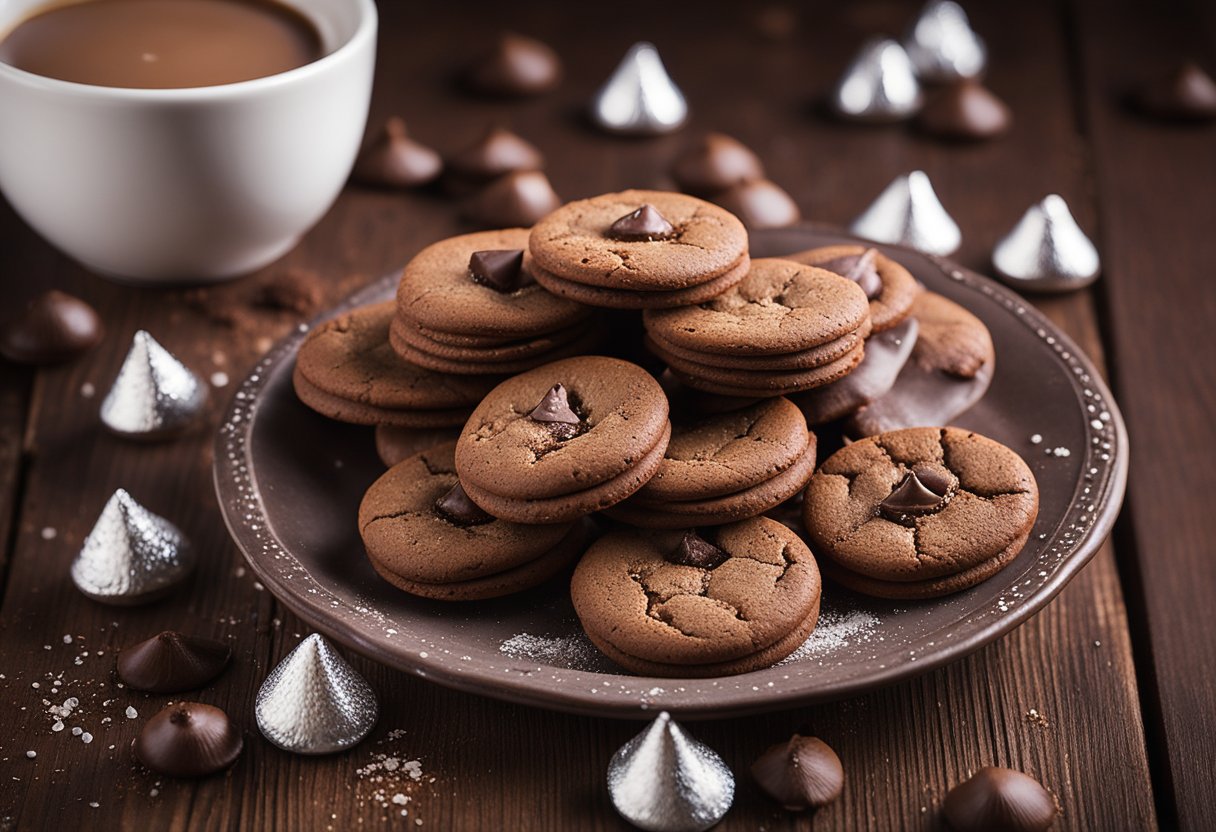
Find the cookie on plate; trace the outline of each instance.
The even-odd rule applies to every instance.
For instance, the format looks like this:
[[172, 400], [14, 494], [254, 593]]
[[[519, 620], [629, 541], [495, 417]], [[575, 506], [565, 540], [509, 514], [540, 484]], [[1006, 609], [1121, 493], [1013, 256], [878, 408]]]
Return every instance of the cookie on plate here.
[[600, 538], [581, 559], [570, 584], [572, 601], [586, 634], [604, 654], [622, 667], [640, 674], [674, 677], [706, 677], [744, 673], [777, 663], [803, 644], [817, 623], [821, 592], [820, 574], [810, 550], [793, 532], [774, 520], [758, 517], [699, 533], [693, 530], [619, 530]]
[[422, 428], [460, 426], [480, 399], [501, 380], [501, 376], [448, 376], [413, 365], [397, 356], [389, 345], [388, 335], [396, 304], [390, 301], [358, 308], [314, 328], [299, 348], [292, 382], [300, 401], [328, 418], [356, 424]]
[[621, 502], [642, 487], [659, 468], [670, 437], [668, 402], [658, 382], [641, 367], [621, 360], [596, 355], [556, 361], [506, 380], [488, 394], [471, 415], [458, 440], [455, 457], [462, 484], [475, 503], [494, 516], [520, 523], [563, 523]]
[[918, 337], [919, 325], [915, 318], [908, 318], [891, 328], [871, 335], [865, 342], [865, 354], [856, 368], [843, 378], [824, 386], [792, 395], [791, 400], [802, 410], [809, 424], [819, 425], [849, 416], [886, 394], [893, 387], [900, 372], [908, 360]]
[[531, 232], [525, 266], [538, 282], [557, 295], [590, 305], [629, 309], [665, 308], [702, 302], [730, 288], [748, 273], [748, 235], [741, 222], [726, 210], [694, 197], [661, 191], [631, 190], [568, 203], [537, 222]]
[[867, 436], [908, 427], [947, 425], [977, 402], [987, 390], [992, 379], [995, 356], [991, 335], [982, 321], [963, 307], [936, 293], [922, 292], [913, 303], [912, 316], [918, 321], [918, 337], [909, 357], [889, 391], [845, 421], [845, 430], [851, 437]]
[[630, 499], [606, 510], [611, 517], [636, 526], [654, 528], [679, 528], [724, 524], [764, 514], [803, 489], [815, 469], [816, 441], [799, 409], [786, 398], [766, 399], [737, 411], [691, 419], [673, 418], [672, 434], [662, 463], [654, 477]]
[[454, 466], [454, 445], [453, 441], [413, 455], [388, 470], [368, 489], [360, 506], [358, 520], [360, 534], [373, 567], [387, 581], [408, 593], [438, 600], [477, 600], [503, 596], [536, 586], [561, 571], [580, 556], [590, 541], [590, 520], [580, 519], [567, 525], [527, 526], [496, 519], [475, 506], [461, 490]]
[[1030, 468], [1014, 451], [991, 439], [957, 428], [909, 428], [862, 439], [838, 451], [823, 463], [808, 485], [803, 505], [805, 530], [822, 559], [823, 574], [849, 588], [865, 594], [894, 599], [924, 599], [962, 591], [990, 577], [1012, 562], [1027, 540], [1038, 514], [1038, 488]]
[[668, 365], [673, 374], [686, 385], [705, 392], [742, 398], [779, 396], [828, 384], [848, 374], [863, 358], [864, 340], [870, 331], [869, 304], [862, 289], [852, 281], [828, 271], [773, 257], [753, 260], [747, 275], [740, 283], [708, 302], [674, 309], [647, 310], [644, 314], [648, 348]]
[[537, 284], [523, 262], [529, 236], [528, 229], [518, 228], [459, 235], [424, 248], [404, 268], [397, 292], [397, 314], [390, 331], [390, 342], [396, 352], [409, 362], [440, 372], [464, 375], [516, 373], [559, 358], [592, 351], [602, 337], [602, 327], [586, 325], [591, 308], [551, 294]]
[[913, 302], [922, 289], [916, 280], [904, 266], [874, 249], [860, 245], [846, 244], [820, 247], [790, 255], [785, 259], [826, 269], [856, 282], [863, 290], [869, 300], [873, 332], [877, 333], [895, 326], [909, 315]]

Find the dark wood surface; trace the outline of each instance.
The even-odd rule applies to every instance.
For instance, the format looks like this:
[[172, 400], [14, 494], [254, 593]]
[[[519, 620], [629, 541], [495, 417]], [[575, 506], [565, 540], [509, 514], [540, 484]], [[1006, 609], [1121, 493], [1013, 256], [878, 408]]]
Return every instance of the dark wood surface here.
[[[985, 272], [991, 246], [1031, 202], [1058, 191], [1100, 245], [1107, 274], [1092, 291], [1034, 301], [1111, 374], [1130, 428], [1133, 454], [1129, 503], [1114, 539], [1045, 611], [1012, 634], [957, 664], [853, 700], [692, 727], [743, 776], [723, 829], [811, 828], [810, 816], [788, 815], [764, 799], [743, 772], [760, 750], [797, 729], [820, 735], [840, 752], [849, 778], [843, 797], [812, 820], [820, 829], [934, 829], [944, 791], [984, 764], [1010, 765], [1035, 775], [1059, 797], [1064, 829], [1216, 828], [1211, 781], [1216, 764], [1216, 691], [1208, 670], [1216, 661], [1216, 642], [1205, 622], [1216, 598], [1211, 459], [1216, 447], [1216, 295], [1210, 269], [1216, 258], [1216, 131], [1143, 122], [1119, 106], [1124, 88], [1189, 53], [1213, 66], [1213, 13], [1202, 7], [1070, 1], [967, 5], [993, 53], [988, 81], [1017, 114], [1011, 135], [977, 147], [938, 144], [901, 127], [870, 129], [832, 124], [813, 105], [867, 33], [900, 30], [916, 9], [912, 3], [814, 4], [787, 41], [764, 40], [749, 7], [662, 6], [641, 14], [606, 5], [564, 16], [557, 5], [444, 9], [382, 3], [381, 50], [371, 123], [402, 113], [419, 139], [448, 152], [467, 144], [489, 121], [509, 125], [543, 149], [556, 190], [568, 199], [633, 185], [663, 185], [670, 158], [699, 130], [722, 129], [752, 146], [812, 219], [844, 224], [899, 172], [924, 168], [964, 230], [960, 262]], [[96, 410], [136, 328], [145, 327], [194, 368], [239, 379], [266, 344], [298, 322], [290, 314], [251, 310], [235, 328], [200, 311], [197, 293], [126, 289], [98, 279], [48, 247], [5, 206], [0, 207], [0, 274], [6, 311], [41, 287], [61, 287], [93, 302], [109, 324], [104, 345], [73, 364], [33, 372], [0, 364], [0, 581], [0, 828], [196, 829], [231, 828], [306, 830], [402, 827], [480, 829], [622, 829], [603, 788], [606, 760], [638, 725], [548, 713], [452, 692], [353, 658], [380, 694], [384, 718], [370, 738], [350, 753], [317, 760], [291, 756], [262, 741], [252, 723], [252, 696], [268, 671], [307, 631], [252, 579], [223, 529], [210, 484], [211, 427], [168, 444], [133, 445], [99, 431]], [[197, 699], [222, 706], [248, 729], [246, 753], [228, 774], [195, 782], [160, 779], [132, 766], [128, 748], [139, 724], [168, 700], [121, 689], [111, 673], [116, 649], [169, 627], [231, 639], [237, 662]], [[207, 292], [208, 301], [247, 302], [263, 282], [294, 268], [320, 276], [328, 302], [399, 265], [425, 244], [462, 229], [454, 202], [433, 194], [390, 194], [350, 188], [296, 250], [258, 276]], [[72, 587], [67, 567], [110, 493], [120, 486], [188, 531], [203, 558], [193, 582], [168, 600], [145, 608], [115, 609], [88, 602]], [[638, 141], [608, 138], [585, 128], [578, 111], [630, 42], [654, 39], [694, 108], [692, 125], [678, 136]], [[555, 43], [568, 62], [561, 90], [539, 100], [503, 104], [467, 98], [450, 85], [462, 54], [505, 24]], [[74, 695], [82, 704], [70, 721], [95, 735], [91, 745], [53, 726], [46, 707]], [[380, 755], [421, 762], [421, 780], [369, 769]], [[391, 796], [408, 795], [405, 818]]]

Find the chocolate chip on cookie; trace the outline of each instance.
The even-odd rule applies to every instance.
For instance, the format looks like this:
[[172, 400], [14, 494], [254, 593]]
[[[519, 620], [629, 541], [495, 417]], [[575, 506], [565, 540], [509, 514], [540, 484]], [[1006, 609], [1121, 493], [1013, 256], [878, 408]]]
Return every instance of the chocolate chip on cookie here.
[[771, 665], [792, 653], [807, 639], [817, 622], [821, 590], [819, 571], [809, 549], [794, 533], [775, 521], [760, 516], [697, 535], [689, 530], [662, 531], [620, 530], [603, 537], [590, 547], [576, 568], [571, 584], [571, 599], [585, 631], [600, 650], [622, 667], [641, 674], [677, 677], [704, 677], [742, 673]]
[[810, 541], [823, 558], [824, 574], [855, 591], [886, 598], [913, 599], [934, 597], [960, 591], [987, 579], [1010, 563], [1023, 547], [1038, 515], [1038, 488], [1029, 467], [1014, 451], [988, 438], [959, 428], [923, 428], [894, 431], [863, 439], [844, 448], [825, 461], [808, 486], [804, 502], [804, 525]]
[[505, 381], [486, 396], [469, 419], [457, 444], [456, 461], [463, 487], [478, 505], [498, 517], [522, 523], [560, 523], [609, 507], [631, 496], [653, 476], [662, 462], [670, 434], [667, 399], [655, 379], [635, 364], [607, 357], [587, 356], [563, 360], [539, 367]]
[[774, 397], [730, 413], [674, 420], [671, 439], [658, 472], [636, 495], [606, 511], [611, 517], [637, 526], [655, 528], [677, 528], [724, 524], [763, 514], [802, 490], [814, 471], [817, 444], [798, 408], [787, 399]]
[[552, 577], [577, 559], [590, 540], [590, 523], [581, 519], [571, 524], [539, 526], [522, 525], [494, 518], [470, 500], [458, 480], [454, 463], [454, 443], [450, 442], [419, 453], [390, 468], [368, 490], [359, 509], [359, 529], [369, 558], [377, 572], [393, 585], [412, 594], [440, 600], [473, 600], [497, 597], [530, 588]]
[[923, 291], [913, 303], [912, 314], [918, 325], [918, 336], [910, 354], [890, 390], [846, 420], [845, 429], [850, 436], [866, 436], [907, 427], [946, 425], [977, 402], [989, 387], [993, 375], [994, 349], [990, 334], [982, 321], [959, 305], [938, 294]]
[[823, 268], [846, 277], [860, 285], [869, 300], [873, 332], [880, 332], [895, 326], [910, 314], [913, 302], [921, 290], [916, 280], [904, 266], [873, 249], [858, 245], [835, 245], [812, 249], [786, 256], [791, 261]]

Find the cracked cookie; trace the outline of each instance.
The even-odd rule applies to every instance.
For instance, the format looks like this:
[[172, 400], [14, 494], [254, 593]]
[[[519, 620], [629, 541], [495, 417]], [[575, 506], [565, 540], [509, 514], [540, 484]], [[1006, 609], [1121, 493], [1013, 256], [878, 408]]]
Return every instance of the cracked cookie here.
[[1026, 543], [1038, 513], [1038, 489], [1030, 468], [1014, 451], [990, 439], [961, 429], [924, 427], [885, 433], [852, 443], [826, 460], [811, 480], [805, 494], [803, 520], [809, 539], [823, 558], [824, 574], [854, 591], [896, 600], [929, 598], [960, 591], [987, 579], [1010, 563]]
[[889, 329], [904, 320], [910, 313], [913, 302], [922, 290], [916, 280], [904, 266], [880, 253], [875, 248], [847, 244], [821, 247], [789, 255], [784, 259], [828, 270], [854, 281], [862, 288], [869, 300], [872, 328], [875, 333]]
[[685, 420], [674, 418], [671, 439], [657, 474], [631, 498], [607, 510], [609, 516], [632, 525], [653, 528], [677, 528], [723, 524], [764, 514], [803, 489], [815, 469], [816, 441], [799, 409], [785, 398], [767, 399], [733, 412]]
[[961, 306], [936, 293], [922, 292], [913, 303], [912, 315], [918, 322], [918, 337], [910, 355], [889, 391], [846, 421], [844, 430], [851, 436], [866, 436], [908, 427], [947, 425], [983, 396], [991, 383], [995, 356], [991, 336], [983, 322]]
[[780, 661], [802, 645], [817, 623], [821, 591], [819, 571], [808, 547], [793, 532], [774, 520], [759, 517], [705, 531], [703, 535], [691, 530], [659, 531], [622, 530], [607, 534], [590, 547], [577, 566], [571, 584], [572, 603], [589, 638], [614, 662], [638, 674], [677, 677], [706, 677], [750, 672]]
[[359, 508], [358, 525], [370, 562], [380, 575], [395, 586], [414, 595], [441, 600], [476, 600], [497, 597], [524, 590], [547, 580], [577, 559], [590, 541], [590, 521], [581, 519], [569, 524], [538, 526], [521, 525], [493, 518], [471, 502], [460, 487], [454, 464], [454, 441], [415, 454], [389, 469], [368, 489]]
[[299, 347], [292, 383], [301, 402], [323, 415], [336, 420], [358, 424], [422, 428], [460, 426], [481, 398], [501, 380], [500, 376], [453, 376], [436, 373], [406, 362], [394, 353], [387, 340], [396, 305], [392, 301], [361, 307], [316, 327]]
[[727, 211], [697, 198], [668, 192], [632, 190], [569, 203], [540, 220], [532, 229], [524, 267], [551, 292], [583, 303], [616, 308], [663, 308], [704, 301], [728, 289], [746, 275], [748, 260], [748, 236], [741, 222]]
[[585, 356], [554, 362], [508, 379], [490, 392], [469, 417], [456, 446], [455, 460], [464, 488], [475, 503], [496, 517], [522, 523], [561, 523], [606, 508], [631, 496], [651, 478], [661, 465], [670, 434], [667, 399], [657, 381], [641, 367], [615, 358]]
[[825, 270], [775, 258], [753, 260], [745, 279], [711, 301], [675, 309], [647, 310], [644, 315], [648, 349], [665, 361], [673, 374], [686, 385], [705, 392], [742, 398], [778, 396], [821, 386], [845, 376], [863, 359], [865, 338], [870, 332], [869, 304], [862, 289], [852, 281]]
[[886, 394], [893, 386], [901, 370], [909, 358], [918, 337], [919, 325], [915, 318], [908, 318], [891, 328], [872, 335], [865, 341], [865, 351], [861, 362], [845, 377], [824, 386], [792, 395], [791, 400], [801, 409], [809, 424], [819, 425], [849, 416]]

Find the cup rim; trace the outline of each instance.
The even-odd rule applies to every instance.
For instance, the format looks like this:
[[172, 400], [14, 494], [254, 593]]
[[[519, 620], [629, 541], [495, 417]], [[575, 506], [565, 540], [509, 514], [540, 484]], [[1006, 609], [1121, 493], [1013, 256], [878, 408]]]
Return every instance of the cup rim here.
[[295, 68], [268, 76], [223, 84], [193, 87], [165, 88], [116, 87], [83, 83], [53, 78], [26, 71], [0, 60], [0, 78], [7, 77], [15, 81], [47, 91], [114, 98], [136, 101], [194, 101], [219, 99], [275, 88], [305, 80], [325, 71], [332, 65], [344, 60], [347, 54], [356, 51], [375, 38], [378, 24], [378, 12], [374, 0], [353, 0], [361, 10], [361, 16], [355, 31], [341, 46], [314, 61]]

